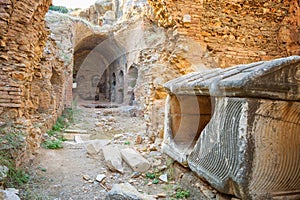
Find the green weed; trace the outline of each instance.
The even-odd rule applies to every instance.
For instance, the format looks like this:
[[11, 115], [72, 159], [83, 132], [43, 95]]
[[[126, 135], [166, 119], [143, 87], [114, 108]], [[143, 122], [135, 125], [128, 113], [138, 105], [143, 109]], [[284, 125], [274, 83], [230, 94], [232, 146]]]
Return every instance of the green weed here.
[[190, 191], [181, 189], [180, 188], [176, 190], [175, 198], [178, 199], [184, 199], [189, 197], [190, 195]]
[[57, 119], [55, 124], [52, 127], [52, 129], [47, 131], [48, 136], [52, 137], [56, 137], [58, 139], [52, 140], [54, 139], [45, 140], [47, 141], [43, 142], [41, 146], [48, 149], [58, 149], [63, 147], [62, 144], [63, 141], [67, 141], [66, 140], [62, 135], [62, 131], [70, 125], [70, 122], [73, 122], [74, 120], [73, 116], [74, 112], [72, 109], [66, 109], [62, 112], [64, 113]]
[[151, 182], [154, 184], [158, 184], [159, 182], [160, 181], [156, 178]]
[[156, 177], [154, 173], [151, 173], [147, 172], [146, 175], [146, 177], [151, 179], [155, 179], [155, 177]]
[[7, 176], [8, 177], [4, 178], [3, 183], [5, 187], [19, 187], [28, 182], [29, 178], [28, 172], [27, 174], [24, 169], [20, 168], [17, 168], [15, 161], [18, 159], [19, 153], [24, 147], [25, 143], [24, 134], [17, 129], [15, 129], [11, 127], [7, 127], [3, 129], [0, 129], [0, 165], [5, 166], [8, 168]]
[[62, 141], [58, 139], [54, 139], [56, 140], [47, 140], [43, 142], [41, 146], [44, 148], [49, 149], [58, 149], [63, 148]]

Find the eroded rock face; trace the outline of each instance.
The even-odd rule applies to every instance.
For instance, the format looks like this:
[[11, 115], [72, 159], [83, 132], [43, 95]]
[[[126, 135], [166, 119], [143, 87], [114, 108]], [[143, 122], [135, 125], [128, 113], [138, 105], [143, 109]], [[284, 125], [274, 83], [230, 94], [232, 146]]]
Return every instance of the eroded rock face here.
[[111, 25], [115, 23], [119, 20], [130, 20], [130, 18], [138, 15], [142, 15], [140, 14], [146, 11], [149, 6], [147, 2], [147, 0], [98, 0], [95, 4], [86, 9], [82, 10], [75, 11], [71, 13], [74, 16], [80, 17], [87, 20], [93, 24], [96, 25]]
[[[55, 14], [47, 16], [47, 25], [45, 22], [45, 15], [51, 2], [47, 1], [37, 1], [33, 3], [26, 1], [19, 1], [13, 4], [9, 1], [0, 2], [1, 10], [1, 15], [5, 16], [0, 21], [3, 25], [0, 34], [1, 43], [0, 52], [1, 61], [0, 76], [0, 122], [1, 126], [16, 126], [22, 129], [26, 136], [27, 148], [28, 152], [33, 152], [38, 147], [41, 140], [41, 136], [46, 130], [51, 128], [57, 118], [65, 107], [70, 107], [72, 100], [72, 83], [73, 61], [74, 43], [79, 42], [82, 38], [73, 36], [80, 32], [80, 30], [84, 32], [83, 36], [93, 34], [93, 29], [86, 25], [63, 15]], [[60, 19], [68, 19], [61, 23]]]
[[87, 20], [95, 25], [102, 25], [106, 24], [105, 20], [107, 20], [109, 14], [111, 21], [114, 22], [116, 18], [115, 5], [113, 0], [99, 0], [95, 2], [95, 4], [86, 9], [73, 12], [72, 15], [79, 17], [80, 17]]
[[222, 0], [206, 1], [182, 0], [178, 1], [166, 0], [150, 0], [149, 3], [154, 9], [154, 19], [161, 27], [176, 29], [179, 33], [205, 45], [217, 62], [219, 67], [226, 67], [237, 64], [246, 63], [262, 60], [268, 60], [273, 58], [299, 54], [300, 50], [299, 43], [300, 24], [299, 19], [300, 12], [299, 1], [295, 0], [276, 2], [267, 2], [258, 0], [249, 2], [243, 1], [226, 1]]

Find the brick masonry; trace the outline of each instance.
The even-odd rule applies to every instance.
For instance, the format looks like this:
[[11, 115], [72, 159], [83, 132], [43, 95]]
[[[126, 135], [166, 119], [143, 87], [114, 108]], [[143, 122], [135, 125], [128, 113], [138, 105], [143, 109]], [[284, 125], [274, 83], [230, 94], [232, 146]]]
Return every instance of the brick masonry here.
[[0, 126], [7, 125], [19, 128], [26, 134], [27, 148], [28, 152], [33, 152], [39, 145], [41, 138], [41, 134], [54, 123], [58, 115], [62, 112], [63, 106], [63, 98], [65, 93], [63, 84], [66, 78], [64, 64], [59, 58], [56, 53], [56, 43], [52, 40], [48, 38], [49, 32], [45, 24], [45, 15], [52, 1], [42, 0], [33, 1], [25, 0], [13, 1], [9, 0], [5, 0], [0, 2], [0, 80]]

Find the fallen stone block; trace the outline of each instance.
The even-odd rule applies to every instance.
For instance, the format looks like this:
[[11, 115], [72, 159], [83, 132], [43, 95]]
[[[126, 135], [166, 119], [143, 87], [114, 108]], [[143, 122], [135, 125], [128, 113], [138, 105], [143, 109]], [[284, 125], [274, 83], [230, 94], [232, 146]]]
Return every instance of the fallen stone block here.
[[74, 141], [77, 143], [83, 143], [83, 141], [81, 137], [82, 136], [76, 135], [74, 137]]
[[151, 166], [148, 160], [147, 160], [140, 154], [134, 150], [129, 148], [125, 148], [127, 149], [122, 149], [121, 152], [122, 159], [134, 170], [132, 171], [141, 172], [146, 172]]
[[128, 183], [124, 183], [122, 184], [117, 184], [113, 185], [113, 187], [106, 195], [106, 200], [155, 200], [155, 198], [154, 197], [149, 195], [143, 194], [137, 191], [137, 189], [130, 184]]
[[122, 162], [122, 158], [119, 149], [115, 146], [106, 146], [102, 148], [103, 152], [103, 153], [107, 167], [112, 171], [116, 171], [121, 173], [125, 172], [123, 170]]
[[93, 155], [98, 154], [102, 148], [110, 142], [109, 140], [91, 140], [87, 142], [86, 149], [88, 154]]
[[75, 135], [74, 134], [70, 134], [66, 133], [68, 134], [63, 134], [63, 138], [67, 140], [68, 141], [75, 141]]

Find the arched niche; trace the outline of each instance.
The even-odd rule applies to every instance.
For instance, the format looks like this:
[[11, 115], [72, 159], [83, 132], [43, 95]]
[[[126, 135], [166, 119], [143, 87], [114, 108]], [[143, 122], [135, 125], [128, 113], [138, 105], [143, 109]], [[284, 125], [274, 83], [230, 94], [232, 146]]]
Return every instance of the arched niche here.
[[138, 75], [138, 71], [137, 67], [136, 67], [133, 65], [129, 68], [127, 78], [128, 76], [128, 89], [127, 94], [129, 101], [129, 105], [133, 105], [135, 100], [135, 96], [134, 91], [137, 81]]
[[116, 75], [113, 71], [112, 75], [111, 84], [111, 91], [110, 89], [111, 95], [111, 101], [114, 102], [116, 101]]
[[118, 75], [117, 86], [116, 94], [117, 93], [116, 99], [117, 103], [121, 104], [122, 102], [123, 104], [124, 98], [124, 73], [121, 69]]

